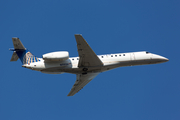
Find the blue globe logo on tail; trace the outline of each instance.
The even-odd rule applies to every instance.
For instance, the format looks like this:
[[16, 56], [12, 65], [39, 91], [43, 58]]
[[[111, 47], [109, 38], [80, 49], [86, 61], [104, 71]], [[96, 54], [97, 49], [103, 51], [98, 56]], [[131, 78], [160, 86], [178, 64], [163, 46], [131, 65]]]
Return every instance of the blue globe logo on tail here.
[[40, 60], [30, 52], [29, 51], [24, 55], [23, 60], [23, 64], [28, 64], [36, 62], [39, 62]]

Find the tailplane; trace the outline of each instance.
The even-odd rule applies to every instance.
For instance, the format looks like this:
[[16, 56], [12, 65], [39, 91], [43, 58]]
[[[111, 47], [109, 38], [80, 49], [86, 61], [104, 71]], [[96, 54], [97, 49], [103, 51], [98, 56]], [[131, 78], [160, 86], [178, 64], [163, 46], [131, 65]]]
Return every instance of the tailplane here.
[[16, 55], [16, 51], [14, 51], [10, 61], [17, 61], [19, 58], [17, 54]]
[[39, 62], [40, 60], [27, 50], [21, 42], [19, 38], [12, 38], [13, 43], [14, 47], [14, 48], [9, 50], [14, 51], [10, 61], [17, 61], [19, 57], [20, 61], [21, 59], [22, 64], [28, 64], [36, 62]]

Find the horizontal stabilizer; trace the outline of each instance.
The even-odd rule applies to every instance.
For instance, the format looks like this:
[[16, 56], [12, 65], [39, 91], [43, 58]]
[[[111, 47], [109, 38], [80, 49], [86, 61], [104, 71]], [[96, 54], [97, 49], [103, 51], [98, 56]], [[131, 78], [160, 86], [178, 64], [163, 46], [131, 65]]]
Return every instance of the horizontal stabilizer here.
[[19, 57], [18, 56], [16, 52], [17, 51], [14, 51], [10, 61], [17, 61]]

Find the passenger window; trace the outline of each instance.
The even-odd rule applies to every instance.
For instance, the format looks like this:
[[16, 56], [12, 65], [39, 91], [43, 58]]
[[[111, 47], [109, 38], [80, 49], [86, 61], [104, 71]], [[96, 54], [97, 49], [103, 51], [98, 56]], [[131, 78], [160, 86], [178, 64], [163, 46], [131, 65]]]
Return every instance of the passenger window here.
[[113, 55], [110, 56], [113, 57]]
[[114, 56], [117, 57], [117, 55]]
[[74, 60], [73, 58], [72, 60]]
[[101, 56], [102, 58], [104, 57], [102, 56]]
[[119, 56], [121, 56], [120, 54]]
[[125, 54], [122, 55], [125, 56]]
[[76, 59], [79, 60], [79, 58]]

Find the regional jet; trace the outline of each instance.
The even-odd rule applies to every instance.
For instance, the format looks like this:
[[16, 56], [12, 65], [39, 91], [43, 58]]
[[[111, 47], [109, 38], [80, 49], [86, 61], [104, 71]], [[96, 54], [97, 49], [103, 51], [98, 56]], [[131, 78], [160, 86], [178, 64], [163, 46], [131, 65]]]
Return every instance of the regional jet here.
[[168, 59], [162, 56], [145, 51], [138, 52], [122, 53], [121, 53], [98, 55], [93, 51], [84, 38], [79, 34], [75, 34], [75, 38], [77, 43], [77, 48], [79, 56], [77, 57], [69, 57], [69, 53], [66, 51], [59, 51], [43, 54], [41, 59], [35, 56], [25, 48], [19, 38], [12, 38], [14, 48], [10, 49], [13, 53], [12, 57], [10, 61], [16, 61], [20, 59], [23, 65], [21, 66], [32, 70], [34, 70], [39, 71], [43, 73], [52, 74], [58, 74], [67, 73], [76, 74], [76, 80], [71, 90], [67, 96], [73, 96], [100, 73], [106, 71], [111, 70], [115, 68], [127, 66], [144, 65], [161, 63], [169, 61]]

